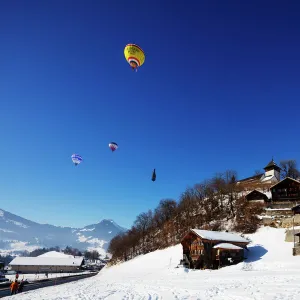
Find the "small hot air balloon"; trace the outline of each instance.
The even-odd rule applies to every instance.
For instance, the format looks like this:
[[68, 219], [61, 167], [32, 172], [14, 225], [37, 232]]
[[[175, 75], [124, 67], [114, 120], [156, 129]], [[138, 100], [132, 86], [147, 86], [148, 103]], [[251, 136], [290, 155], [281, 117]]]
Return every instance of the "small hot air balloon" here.
[[118, 144], [114, 142], [110, 142], [112, 143], [109, 143], [109, 148], [113, 151], [117, 150], [118, 148]]
[[73, 154], [71, 157], [73, 162], [75, 165], [76, 166], [81, 163], [82, 159], [83, 160], [81, 156], [77, 154]]
[[154, 182], [156, 179], [156, 173], [154, 168], [152, 175], [152, 181]]
[[134, 44], [128, 44], [125, 46], [124, 53], [125, 57], [127, 61], [130, 65], [132, 69], [137, 71], [137, 68], [143, 65], [143, 64], [145, 60], [145, 56], [144, 52], [138, 45]]

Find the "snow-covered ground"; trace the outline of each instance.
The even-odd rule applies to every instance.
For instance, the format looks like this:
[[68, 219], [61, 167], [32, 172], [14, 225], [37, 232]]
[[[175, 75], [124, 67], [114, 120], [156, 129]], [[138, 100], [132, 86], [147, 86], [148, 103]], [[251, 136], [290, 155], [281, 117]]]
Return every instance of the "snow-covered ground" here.
[[209, 299], [220, 300], [300, 300], [300, 257], [292, 257], [292, 243], [284, 242], [285, 236], [285, 229], [279, 229], [264, 227], [254, 234], [249, 236], [252, 240], [249, 249], [247, 262], [217, 270], [189, 270], [181, 268], [176, 268], [182, 256], [182, 246], [178, 245], [141, 256], [120, 265], [109, 268], [105, 267], [97, 276], [58, 286], [45, 288], [13, 296], [9, 299], [35, 300], [40, 299], [64, 300], [71, 299], [85, 300], [108, 299], [178, 299], [205, 300]]

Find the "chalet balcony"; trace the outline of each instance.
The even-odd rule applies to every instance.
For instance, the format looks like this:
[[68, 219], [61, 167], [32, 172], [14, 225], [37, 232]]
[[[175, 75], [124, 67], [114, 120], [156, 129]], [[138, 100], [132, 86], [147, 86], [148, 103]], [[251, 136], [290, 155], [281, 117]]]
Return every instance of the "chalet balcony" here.
[[272, 193], [272, 201], [295, 201], [300, 199], [300, 192], [289, 192], [291, 193], [284, 192], [280, 192], [282, 193]]

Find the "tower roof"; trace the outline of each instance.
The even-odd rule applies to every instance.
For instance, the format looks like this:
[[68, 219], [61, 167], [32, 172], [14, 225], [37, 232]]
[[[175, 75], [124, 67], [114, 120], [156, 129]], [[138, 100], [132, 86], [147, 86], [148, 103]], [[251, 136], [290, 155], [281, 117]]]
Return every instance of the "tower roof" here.
[[281, 169], [274, 161], [272, 157], [272, 160], [268, 163], [266, 167], [264, 167], [264, 170], [270, 169], [274, 169], [281, 170]]

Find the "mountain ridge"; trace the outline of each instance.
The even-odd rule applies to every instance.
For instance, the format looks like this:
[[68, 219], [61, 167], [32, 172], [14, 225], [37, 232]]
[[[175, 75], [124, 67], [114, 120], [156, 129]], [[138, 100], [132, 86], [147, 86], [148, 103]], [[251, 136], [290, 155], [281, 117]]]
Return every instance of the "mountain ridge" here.
[[42, 247], [51, 247], [58, 246], [62, 248], [68, 246], [75, 247], [81, 250], [97, 250], [100, 254], [105, 255], [110, 241], [113, 237], [122, 232], [125, 232], [127, 229], [118, 225], [113, 219], [103, 219], [98, 223], [93, 224], [80, 228], [59, 226], [48, 224], [43, 224], [26, 219], [0, 208], [0, 254], [17, 254], [25, 250], [30, 251]]

